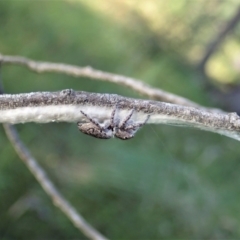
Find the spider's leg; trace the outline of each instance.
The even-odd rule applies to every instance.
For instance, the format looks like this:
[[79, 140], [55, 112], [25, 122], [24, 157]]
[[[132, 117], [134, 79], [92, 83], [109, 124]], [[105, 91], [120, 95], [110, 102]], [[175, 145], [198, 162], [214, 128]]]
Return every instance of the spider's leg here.
[[150, 117], [150, 115], [148, 115], [144, 122], [136, 124], [133, 124], [126, 127], [125, 130], [128, 130], [137, 129], [141, 127], [146, 124], [147, 120], [148, 121]]
[[121, 124], [119, 124], [119, 128], [125, 128], [126, 124], [128, 121], [132, 116], [134, 112], [134, 110], [133, 108], [129, 115], [127, 115], [127, 117], [123, 120]]
[[80, 110], [81, 113], [92, 123], [100, 129], [104, 129], [103, 128], [99, 123], [100, 122], [98, 122], [89, 116], [87, 114]]
[[115, 118], [116, 110], [118, 109], [118, 105], [117, 103], [114, 109], [111, 114], [110, 125], [113, 126], [115, 125], [115, 120], [114, 122]]

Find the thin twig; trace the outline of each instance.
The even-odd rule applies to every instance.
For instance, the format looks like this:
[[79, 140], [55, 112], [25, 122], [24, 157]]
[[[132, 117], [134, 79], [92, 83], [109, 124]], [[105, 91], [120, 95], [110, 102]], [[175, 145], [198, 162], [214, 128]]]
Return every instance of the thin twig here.
[[236, 27], [240, 20], [240, 7], [238, 7], [236, 12], [226, 25], [217, 35], [218, 36], [214, 36], [214, 38], [211, 42], [207, 48], [206, 52], [202, 59], [200, 61], [198, 67], [203, 73], [205, 69], [204, 69], [207, 62], [210, 57], [216, 50], [223, 41], [229, 32], [233, 30]]
[[62, 73], [76, 77], [86, 77], [98, 80], [111, 82], [128, 87], [142, 94], [147, 96], [152, 99], [176, 104], [186, 106], [196, 107], [204, 109], [207, 111], [215, 111], [217, 109], [205, 108], [198, 104], [194, 102], [180, 96], [158, 89], [152, 87], [136, 79], [120, 75], [110, 73], [94, 69], [88, 66], [86, 67], [81, 67], [59, 63], [55, 63], [35, 61], [24, 57], [19, 56], [15, 56], [1, 55], [0, 53], [0, 61], [4, 64], [11, 64], [22, 65], [27, 67], [31, 70], [39, 73], [48, 72], [53, 72]]
[[[4, 123], [3, 126], [5, 130], [7, 136], [20, 158], [29, 169], [40, 184], [44, 190], [49, 196], [52, 200], [52, 201], [68, 218], [75, 226], [77, 228], [86, 236], [93, 240], [107, 240], [107, 238], [105, 237], [95, 229], [88, 223], [86, 221], [66, 199], [62, 196], [53, 183], [47, 175], [43, 168], [38, 164], [37, 160], [33, 157], [28, 149], [21, 140], [15, 127], [7, 123]], [[3, 92], [3, 88], [1, 84], [2, 82], [0, 78], [0, 94], [4, 93]]]
[[81, 111], [86, 113], [93, 118], [103, 121], [109, 121], [113, 110], [118, 104], [118, 113], [122, 120], [134, 109], [134, 114], [132, 119], [137, 122], [143, 122], [149, 114], [150, 118], [147, 123], [162, 124], [166, 124], [197, 128], [222, 134], [235, 139], [240, 140], [240, 117], [235, 113], [224, 114], [220, 113], [207, 112], [200, 109], [155, 101], [129, 98], [113, 94], [106, 94], [92, 93], [67, 89], [59, 92], [41, 92], [21, 94], [8, 94], [0, 95], [0, 123], [17, 123], [36, 122], [40, 123], [53, 122], [73, 122], [86, 121]]
[[37, 161], [31, 154], [27, 148], [20, 139], [14, 127], [9, 124], [3, 124], [5, 131], [15, 150], [19, 156], [35, 177], [56, 206], [62, 211], [83, 234], [91, 239], [96, 240], [106, 240], [106, 238], [91, 226], [86, 221], [76, 210], [60, 193], [49, 178], [43, 168], [39, 165]]

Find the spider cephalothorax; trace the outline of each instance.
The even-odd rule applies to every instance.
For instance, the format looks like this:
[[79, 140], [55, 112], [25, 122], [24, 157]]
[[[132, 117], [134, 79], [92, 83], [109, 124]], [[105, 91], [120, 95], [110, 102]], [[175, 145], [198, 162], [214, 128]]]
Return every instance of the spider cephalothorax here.
[[151, 115], [148, 115], [145, 121], [140, 123], [134, 123], [131, 119], [132, 116], [134, 112], [134, 108], [121, 122], [121, 119], [117, 119], [116, 114], [117, 106], [116, 106], [111, 115], [110, 123], [102, 124], [100, 124], [97, 120], [92, 118], [88, 115], [82, 111], [79, 111], [90, 121], [87, 123], [82, 123], [78, 122], [78, 127], [81, 132], [85, 134], [90, 135], [97, 138], [104, 139], [108, 139], [114, 136], [123, 140], [126, 140], [134, 137], [135, 134], [138, 130], [140, 128], [147, 122], [150, 116]]

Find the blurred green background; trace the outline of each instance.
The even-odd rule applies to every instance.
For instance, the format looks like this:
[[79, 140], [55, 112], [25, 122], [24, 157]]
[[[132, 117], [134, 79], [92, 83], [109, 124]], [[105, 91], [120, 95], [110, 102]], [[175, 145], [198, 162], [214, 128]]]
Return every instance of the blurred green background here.
[[[240, 153], [239, 142], [223, 136], [197, 130], [161, 125], [146, 125], [132, 140], [124, 141], [117, 139], [101, 140], [79, 133], [76, 124], [59, 123], [55, 124], [33, 124], [16, 125], [23, 140], [63, 194], [90, 223], [110, 239], [240, 239]], [[60, 62], [82, 66], [89, 65], [98, 69], [137, 78], [151, 85], [177, 94], [207, 106], [214, 106], [201, 83], [201, 77], [196, 70], [196, 65], [203, 55], [207, 45], [217, 33], [219, 27], [232, 17], [238, 5], [238, 0], [234, 1], [201, 0], [197, 1], [185, 0], [154, 1], [150, 0], [132, 1], [123, 0], [111, 1], [106, 0], [92, 1], [12, 1], [0, 0], [0, 53], [8, 55], [20, 55], [42, 61]], [[1, 127], [0, 138], [0, 239], [85, 239], [64, 215], [56, 208], [14, 151]], [[34, 91], [56, 91], [68, 88], [103, 93], [114, 93], [139, 98], [145, 97], [121, 86], [82, 78], [75, 78], [59, 74], [37, 74], [18, 66], [4, 66], [2, 72], [4, 88], [7, 93], [18, 93]], [[239, 59], [239, 45], [240, 27], [236, 32], [228, 37], [221, 47], [208, 63], [206, 71], [214, 85], [219, 86], [227, 82], [235, 83], [239, 78], [239, 72], [233, 66], [230, 60]]]

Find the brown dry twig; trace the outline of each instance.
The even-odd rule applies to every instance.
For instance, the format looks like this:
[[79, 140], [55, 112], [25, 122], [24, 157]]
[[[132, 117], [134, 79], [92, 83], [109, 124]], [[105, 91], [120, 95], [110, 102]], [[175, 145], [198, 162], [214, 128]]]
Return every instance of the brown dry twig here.
[[0, 61], [3, 64], [13, 64], [26, 66], [29, 69], [38, 73], [51, 72], [62, 73], [76, 77], [86, 77], [98, 80], [110, 82], [125, 86], [130, 88], [142, 94], [147, 96], [152, 99], [176, 104], [186, 106], [194, 107], [204, 109], [207, 111], [220, 112], [221, 110], [210, 108], [206, 108], [192, 101], [177, 95], [158, 89], [152, 87], [136, 79], [120, 75], [110, 73], [98, 70], [88, 66], [86, 67], [80, 67], [66, 64], [35, 61], [34, 60], [19, 56], [0, 55]]
[[[77, 228], [86, 236], [90, 239], [95, 240], [107, 240], [107, 238], [100, 233], [89, 224], [65, 198], [59, 191], [47, 175], [43, 168], [38, 164], [37, 160], [33, 157], [28, 149], [21, 140], [15, 127], [7, 123], [3, 123], [4, 129], [8, 138], [12, 144], [16, 152], [20, 158], [28, 168], [42, 187], [47, 194], [52, 200], [53, 204], [57, 206], [67, 217], [75, 226]], [[0, 78], [0, 94], [4, 93], [3, 92], [2, 82]]]
[[39, 165], [37, 161], [31, 154], [27, 148], [20, 139], [17, 132], [14, 127], [9, 124], [3, 124], [5, 131], [15, 150], [24, 163], [35, 177], [42, 187], [52, 200], [55, 205], [70, 219], [75, 226], [77, 228], [86, 236], [90, 239], [97, 240], [106, 240], [106, 238], [91, 226], [86, 221], [76, 210], [60, 193], [49, 178], [43, 168]]
[[211, 41], [206, 50], [206, 52], [203, 57], [200, 61], [198, 67], [199, 70], [203, 72], [205, 71], [205, 67], [207, 62], [211, 56], [216, 50], [223, 41], [227, 35], [231, 31], [236, 27], [240, 20], [240, 7], [238, 7], [236, 12], [232, 18], [229, 21], [224, 28], [221, 29], [219, 33], [215, 36], [214, 35], [214, 39]]

